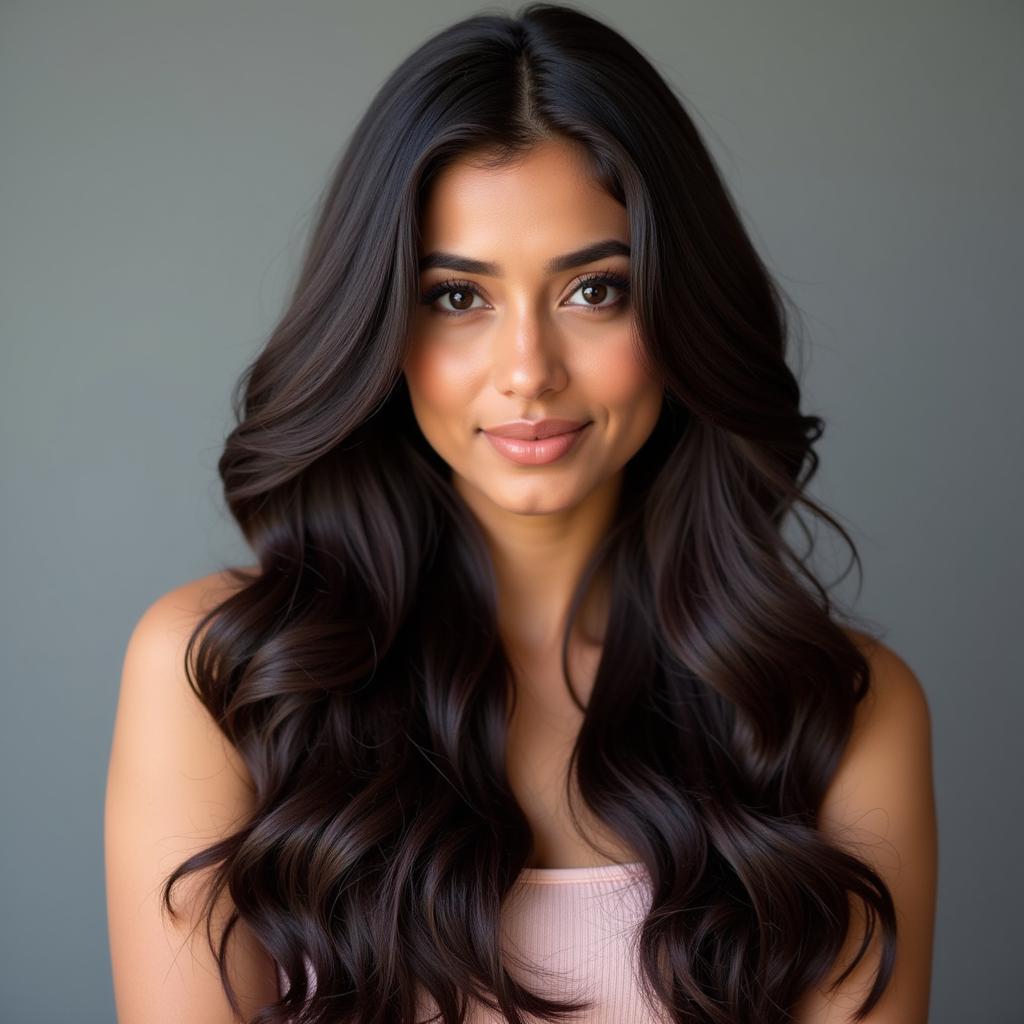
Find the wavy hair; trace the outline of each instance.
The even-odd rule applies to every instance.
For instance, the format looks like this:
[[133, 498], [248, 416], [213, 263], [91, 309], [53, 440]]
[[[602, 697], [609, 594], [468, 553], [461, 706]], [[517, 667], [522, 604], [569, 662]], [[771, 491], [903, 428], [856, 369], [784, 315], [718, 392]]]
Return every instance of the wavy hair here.
[[[858, 1021], [876, 1004], [892, 975], [897, 927], [891, 893], [871, 865], [826, 840], [817, 816], [870, 682], [869, 664], [808, 561], [813, 541], [800, 507], [836, 528], [861, 564], [844, 527], [806, 493], [824, 420], [800, 411], [801, 388], [786, 360], [789, 327], [784, 296], [757, 254], [711, 156], [677, 95], [641, 53], [612, 28], [568, 6], [530, 3], [513, 16], [485, 12], [453, 24], [417, 47], [386, 80], [352, 134], [324, 191], [289, 301], [269, 338], [239, 378], [232, 397], [235, 420], [218, 463], [227, 505], [257, 557], [258, 570], [228, 569], [238, 586], [197, 624], [186, 651], [188, 681], [252, 773], [256, 808], [232, 833], [180, 863], [162, 885], [166, 911], [177, 880], [203, 868], [208, 940], [216, 900], [226, 889], [234, 907], [215, 951], [228, 1000], [239, 1009], [226, 969], [228, 939], [241, 918], [279, 967], [282, 997], [256, 1015], [254, 1024], [413, 1022], [425, 991], [445, 1024], [460, 1021], [476, 999], [518, 1024], [529, 1014], [554, 1022], [589, 1005], [547, 998], [516, 978], [499, 940], [501, 909], [532, 849], [531, 828], [510, 787], [504, 759], [515, 677], [497, 626], [497, 588], [483, 532], [413, 417], [402, 370], [418, 284], [417, 230], [429, 184], [443, 167], [469, 153], [509, 162], [544, 139], [580, 144], [596, 180], [628, 210], [632, 251], [632, 303], [646, 358], [664, 383], [663, 412], [649, 439], [627, 464], [616, 517], [575, 590], [561, 653], [563, 674], [583, 717], [568, 772], [588, 808], [636, 851], [652, 882], [638, 939], [644, 993], [675, 1022], [776, 1024], [838, 961], [859, 900], [868, 926], [850, 973], [880, 927], [883, 953]], [[593, 689], [585, 706], [571, 689], [568, 631], [599, 568], [611, 571], [611, 611]], [[799, 524], [811, 546], [802, 555], [782, 535], [787, 521]]]

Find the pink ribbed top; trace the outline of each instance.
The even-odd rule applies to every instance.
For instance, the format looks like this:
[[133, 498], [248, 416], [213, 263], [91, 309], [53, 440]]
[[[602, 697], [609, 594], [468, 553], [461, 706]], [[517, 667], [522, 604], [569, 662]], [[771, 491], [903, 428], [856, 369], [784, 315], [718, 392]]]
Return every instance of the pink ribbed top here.
[[[644, 999], [638, 982], [636, 939], [649, 899], [649, 880], [641, 862], [590, 867], [550, 868], [526, 868], [508, 896], [502, 920], [503, 950], [524, 960], [530, 966], [522, 969], [507, 956], [506, 966], [516, 980], [549, 997], [591, 999], [591, 1010], [574, 1019], [592, 1024], [664, 1024], [668, 1016], [653, 1012]], [[468, 1016], [468, 1024], [503, 1024], [506, 1018], [476, 1003]], [[425, 1021], [438, 1010], [435, 1001], [424, 992], [419, 1004], [418, 1021]], [[279, 980], [283, 989], [285, 980], [279, 967]]]

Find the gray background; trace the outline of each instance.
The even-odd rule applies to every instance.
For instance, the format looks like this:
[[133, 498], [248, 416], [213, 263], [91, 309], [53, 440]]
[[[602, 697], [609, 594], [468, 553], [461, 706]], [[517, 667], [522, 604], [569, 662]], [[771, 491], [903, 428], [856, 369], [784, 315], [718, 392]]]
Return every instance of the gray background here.
[[[4, 834], [0, 855], [0, 1019], [13, 1022], [114, 1021], [102, 870], [102, 798], [121, 659], [130, 629], [147, 604], [169, 588], [248, 554], [221, 504], [214, 466], [228, 422], [228, 390], [279, 314], [316, 196], [354, 123], [390, 69], [429, 33], [480, 9], [472, 3], [167, 1], [11, 2], [0, 3], [0, 417], [3, 487], [0, 778]], [[582, 5], [627, 33], [679, 90], [723, 169], [760, 251], [803, 314], [807, 407], [828, 419], [815, 491], [850, 529], [866, 565], [857, 610], [878, 624], [925, 684], [932, 709], [941, 840], [932, 1019], [939, 1024], [1023, 1021], [1019, 724], [1022, 718], [1020, 636], [1021, 409], [1022, 11], [1021, 3], [654, 2]]]

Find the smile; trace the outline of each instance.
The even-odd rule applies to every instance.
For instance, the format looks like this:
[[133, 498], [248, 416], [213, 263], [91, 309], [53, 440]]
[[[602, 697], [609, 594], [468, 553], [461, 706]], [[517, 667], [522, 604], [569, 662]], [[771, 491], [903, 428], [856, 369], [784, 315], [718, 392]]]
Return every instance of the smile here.
[[562, 458], [577, 447], [582, 436], [592, 423], [588, 423], [578, 429], [567, 433], [558, 434], [542, 439], [533, 441], [499, 436], [486, 431], [482, 431], [496, 451], [511, 461], [521, 465], [540, 465], [552, 463]]

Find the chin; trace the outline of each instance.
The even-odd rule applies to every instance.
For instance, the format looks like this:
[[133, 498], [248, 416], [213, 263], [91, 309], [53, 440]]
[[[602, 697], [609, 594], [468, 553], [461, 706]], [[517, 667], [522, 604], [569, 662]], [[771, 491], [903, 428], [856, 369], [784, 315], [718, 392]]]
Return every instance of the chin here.
[[580, 499], [574, 487], [569, 493], [552, 494], [550, 487], [542, 481], [530, 485], [515, 493], [509, 493], [507, 489], [498, 488], [487, 492], [495, 504], [510, 512], [526, 515], [542, 515], [559, 513], [567, 511], [579, 504]]

